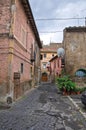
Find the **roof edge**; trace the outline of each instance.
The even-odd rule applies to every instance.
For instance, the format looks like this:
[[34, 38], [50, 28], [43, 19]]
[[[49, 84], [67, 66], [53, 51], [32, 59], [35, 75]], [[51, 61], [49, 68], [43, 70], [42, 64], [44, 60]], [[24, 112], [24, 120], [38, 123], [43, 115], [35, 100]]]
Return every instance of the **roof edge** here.
[[30, 22], [31, 27], [34, 32], [34, 34], [36, 38], [36, 39], [38, 42], [39, 47], [42, 48], [42, 44], [40, 40], [39, 35], [35, 22], [31, 8], [29, 1], [30, 0], [21, 0], [21, 2], [23, 6], [28, 19]]

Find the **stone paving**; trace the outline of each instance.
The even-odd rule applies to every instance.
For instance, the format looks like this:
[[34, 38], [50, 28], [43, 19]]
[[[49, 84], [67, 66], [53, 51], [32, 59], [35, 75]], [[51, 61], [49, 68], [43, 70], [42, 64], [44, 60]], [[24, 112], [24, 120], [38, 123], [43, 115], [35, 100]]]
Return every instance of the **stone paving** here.
[[28, 96], [23, 96], [23, 98], [17, 102], [13, 104], [11, 108], [6, 110], [0, 110], [0, 130], [86, 130], [86, 121], [85, 119], [75, 106], [72, 103], [67, 96], [62, 96], [58, 91], [55, 85], [53, 84], [47, 83], [43, 83], [37, 88], [35, 88], [30, 91], [27, 95]]
[[78, 108], [83, 116], [86, 118], [86, 106], [82, 104], [81, 99], [81, 94], [77, 95], [71, 95], [70, 97], [73, 101], [78, 107]]

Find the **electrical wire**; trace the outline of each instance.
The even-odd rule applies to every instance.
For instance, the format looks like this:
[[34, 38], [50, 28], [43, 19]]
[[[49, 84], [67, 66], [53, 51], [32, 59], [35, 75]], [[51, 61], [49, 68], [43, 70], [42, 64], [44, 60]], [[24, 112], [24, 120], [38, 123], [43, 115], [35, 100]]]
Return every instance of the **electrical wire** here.
[[47, 21], [60, 20], [68, 20], [81, 19], [85, 19], [85, 17], [80, 17], [82, 18], [37, 18], [34, 20], [39, 21]]
[[38, 33], [53, 33], [64, 32], [62, 31], [43, 31], [45, 32], [41, 31]]

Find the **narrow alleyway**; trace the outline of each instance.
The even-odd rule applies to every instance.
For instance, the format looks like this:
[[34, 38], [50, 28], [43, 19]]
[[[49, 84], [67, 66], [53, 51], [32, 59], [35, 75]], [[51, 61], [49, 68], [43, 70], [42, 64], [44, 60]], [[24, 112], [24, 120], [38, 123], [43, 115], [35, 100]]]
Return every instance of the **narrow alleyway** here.
[[86, 122], [84, 118], [79, 112], [69, 99], [68, 97], [64, 96], [61, 95], [54, 84], [47, 83], [43, 83], [37, 88], [32, 89], [29, 93], [16, 103], [14, 103], [10, 109], [4, 110], [0, 110], [0, 130], [86, 130]]

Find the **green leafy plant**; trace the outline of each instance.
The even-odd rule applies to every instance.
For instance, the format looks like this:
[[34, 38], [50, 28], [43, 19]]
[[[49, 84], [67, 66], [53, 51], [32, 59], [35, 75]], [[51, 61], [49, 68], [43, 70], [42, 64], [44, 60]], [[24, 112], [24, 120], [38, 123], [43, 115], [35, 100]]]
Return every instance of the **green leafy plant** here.
[[75, 90], [76, 93], [79, 92], [81, 93], [85, 91], [86, 89], [86, 87], [76, 87]]
[[70, 80], [69, 76], [63, 76], [65, 77], [57, 78], [57, 80], [59, 89], [60, 89], [62, 92], [65, 88], [67, 92], [74, 91], [76, 84]]
[[70, 78], [70, 76], [63, 76], [65, 77], [56, 78], [56, 83], [57, 81], [58, 87], [59, 89], [64, 92], [64, 91], [71, 94], [74, 93], [79, 94], [77, 93], [81, 93], [86, 90], [86, 87], [76, 87], [76, 85]]

